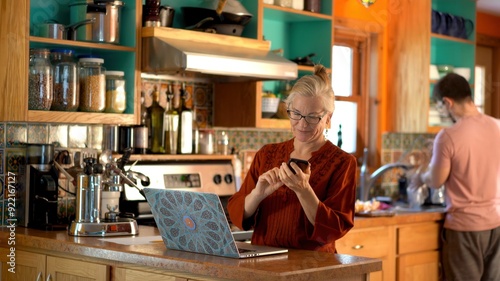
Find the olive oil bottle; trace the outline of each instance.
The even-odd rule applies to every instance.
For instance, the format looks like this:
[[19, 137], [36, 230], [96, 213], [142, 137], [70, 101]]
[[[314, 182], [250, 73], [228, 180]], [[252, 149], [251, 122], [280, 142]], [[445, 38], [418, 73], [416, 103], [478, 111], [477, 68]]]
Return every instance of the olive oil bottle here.
[[152, 140], [151, 147], [151, 153], [164, 153], [164, 146], [163, 142], [164, 134], [164, 124], [163, 126], [165, 110], [159, 103], [160, 99], [160, 93], [155, 85], [153, 93], [153, 101], [152, 105], [148, 108], [151, 119], [151, 136]]
[[188, 97], [188, 94], [186, 90], [186, 85], [183, 81], [180, 93], [179, 119], [177, 150], [178, 154], [193, 154], [193, 113], [191, 109], [186, 106], [186, 101]]
[[179, 127], [179, 115], [178, 111], [174, 107], [174, 93], [172, 88], [172, 84], [169, 84], [167, 90], [167, 105], [164, 118], [164, 134], [165, 132], [164, 142], [165, 146], [164, 147], [165, 153], [170, 154], [177, 154], [178, 125]]

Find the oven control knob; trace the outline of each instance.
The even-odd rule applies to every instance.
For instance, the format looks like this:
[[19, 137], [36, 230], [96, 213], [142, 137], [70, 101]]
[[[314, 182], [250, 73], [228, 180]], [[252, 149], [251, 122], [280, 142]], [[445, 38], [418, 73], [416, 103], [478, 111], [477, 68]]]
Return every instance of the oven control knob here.
[[227, 174], [224, 176], [224, 180], [226, 184], [231, 184], [233, 181], [233, 176], [231, 174]]
[[222, 181], [222, 176], [220, 174], [216, 174], [213, 178], [214, 183], [216, 184], [220, 184]]

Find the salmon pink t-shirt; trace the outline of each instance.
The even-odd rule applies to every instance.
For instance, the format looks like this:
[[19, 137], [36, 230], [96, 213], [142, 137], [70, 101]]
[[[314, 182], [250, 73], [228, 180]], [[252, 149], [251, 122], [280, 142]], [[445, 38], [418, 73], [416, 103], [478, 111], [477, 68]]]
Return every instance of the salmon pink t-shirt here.
[[445, 183], [446, 205], [446, 216], [444, 227], [450, 229], [458, 231], [478, 231], [489, 230], [500, 226], [500, 120], [482, 114], [464, 117], [451, 127], [441, 130], [437, 135], [434, 142], [431, 164], [436, 167], [450, 168], [450, 174]]

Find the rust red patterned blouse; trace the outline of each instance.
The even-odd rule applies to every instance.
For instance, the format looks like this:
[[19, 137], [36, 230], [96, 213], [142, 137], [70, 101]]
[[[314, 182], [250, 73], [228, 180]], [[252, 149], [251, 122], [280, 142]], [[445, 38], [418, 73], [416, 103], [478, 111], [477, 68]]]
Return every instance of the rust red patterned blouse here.
[[240, 190], [229, 199], [228, 208], [231, 222], [241, 229], [247, 230], [254, 229], [252, 244], [321, 251], [335, 253], [335, 241], [343, 236], [353, 227], [354, 219], [354, 210], [356, 195], [356, 158], [340, 149], [328, 141], [317, 151], [312, 153], [312, 157], [308, 160], [311, 165], [311, 174], [309, 182], [320, 201], [314, 227], [308, 220], [297, 197], [293, 191], [283, 186], [261, 202], [253, 217], [243, 220], [245, 198], [255, 186], [259, 176], [273, 167], [279, 167], [281, 163], [289, 160], [290, 154], [294, 149], [293, 144], [293, 139], [284, 142], [266, 145], [257, 152]]

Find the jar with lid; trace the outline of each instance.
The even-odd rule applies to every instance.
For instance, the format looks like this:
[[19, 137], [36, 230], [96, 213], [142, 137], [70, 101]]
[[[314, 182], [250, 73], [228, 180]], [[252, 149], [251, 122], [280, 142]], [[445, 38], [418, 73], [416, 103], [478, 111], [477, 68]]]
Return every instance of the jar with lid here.
[[123, 113], [126, 108], [126, 97], [125, 86], [124, 71], [105, 71], [106, 81], [106, 105], [105, 112], [114, 113]]
[[50, 110], [53, 98], [53, 67], [50, 61], [50, 49], [31, 49], [30, 52], [28, 88], [28, 108], [31, 110]]
[[79, 72], [80, 94], [80, 101], [79, 110], [87, 112], [100, 112], [104, 111], [105, 107], [106, 90], [105, 69], [103, 66], [104, 61], [102, 58], [88, 57], [83, 57], [79, 59]]
[[319, 13], [321, 12], [321, 0], [305, 0], [304, 3], [304, 10], [312, 12]]
[[51, 110], [64, 111], [76, 111], [79, 106], [79, 95], [78, 72], [77, 64], [75, 61], [73, 54], [74, 54], [73, 50], [65, 49], [51, 49], [51, 59], [53, 66], [54, 75], [53, 86], [53, 100]]
[[275, 5], [283, 7], [291, 8], [292, 6], [292, 0], [275, 0], [274, 3]]

